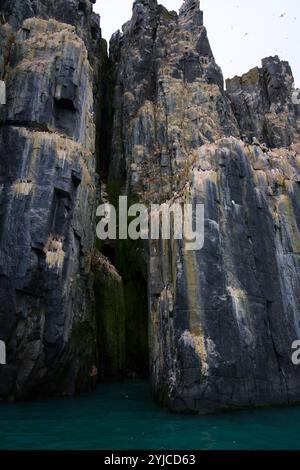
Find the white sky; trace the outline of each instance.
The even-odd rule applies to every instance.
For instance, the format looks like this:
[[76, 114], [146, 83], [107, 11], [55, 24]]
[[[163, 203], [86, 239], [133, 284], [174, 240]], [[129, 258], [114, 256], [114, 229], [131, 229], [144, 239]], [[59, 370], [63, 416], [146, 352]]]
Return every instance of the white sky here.
[[[296, 86], [300, 88], [300, 56], [299, 52], [300, 36], [300, 0], [201, 0], [201, 8], [204, 12], [204, 23], [208, 30], [208, 34], [217, 63], [223, 68], [224, 79], [247, 72], [250, 68], [260, 65], [262, 58], [271, 55], [278, 55], [283, 60], [288, 60], [291, 64], [295, 79]], [[132, 0], [98, 0], [94, 8], [101, 16], [101, 25], [104, 39], [109, 40], [113, 32], [121, 28], [123, 24], [131, 18]], [[170, 10], [178, 10], [184, 0], [162, 0], [158, 1]]]

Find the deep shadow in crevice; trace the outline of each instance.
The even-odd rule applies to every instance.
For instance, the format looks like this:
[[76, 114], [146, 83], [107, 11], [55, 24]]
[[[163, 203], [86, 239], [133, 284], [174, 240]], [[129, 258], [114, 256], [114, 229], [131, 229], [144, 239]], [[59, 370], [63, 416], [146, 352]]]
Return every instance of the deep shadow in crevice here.
[[95, 278], [95, 288], [98, 350], [99, 360], [99, 379], [106, 382], [125, 379], [129, 377], [134, 378], [144, 378], [149, 376], [148, 327], [147, 277], [143, 254], [139, 243], [129, 240], [120, 240], [112, 244], [104, 244], [101, 250], [102, 255], [106, 257], [105, 265], [98, 269]]
[[56, 128], [66, 134], [72, 136], [74, 133], [74, 129], [76, 129], [76, 115], [77, 111], [72, 100], [64, 98], [56, 99], [55, 97], [54, 102], [54, 112]]

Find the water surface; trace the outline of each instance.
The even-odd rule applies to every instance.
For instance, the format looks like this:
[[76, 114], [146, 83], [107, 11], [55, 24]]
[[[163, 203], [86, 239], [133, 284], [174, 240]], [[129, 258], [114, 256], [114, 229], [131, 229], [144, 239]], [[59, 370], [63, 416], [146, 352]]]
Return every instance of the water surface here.
[[118, 384], [100, 385], [96, 393], [72, 398], [61, 398], [44, 401], [12, 404], [0, 404], [0, 449], [16, 449], [67, 450], [71, 449], [86, 450], [136, 450], [140, 449], [197, 450], [266, 449], [300, 449], [300, 407], [282, 408], [244, 411], [203, 417], [187, 416], [172, 414], [156, 405], [151, 398], [149, 383], [145, 381], [135, 381]]

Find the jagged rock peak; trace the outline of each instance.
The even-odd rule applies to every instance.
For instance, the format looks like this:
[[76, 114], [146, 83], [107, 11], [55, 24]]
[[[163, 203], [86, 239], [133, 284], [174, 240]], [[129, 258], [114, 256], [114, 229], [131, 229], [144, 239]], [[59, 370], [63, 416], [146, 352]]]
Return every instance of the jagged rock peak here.
[[[135, 165], [138, 162], [124, 161], [122, 153], [122, 135], [128, 136], [128, 142], [135, 147], [139, 145], [140, 135], [144, 133], [136, 126], [135, 118], [138, 114], [144, 118], [150, 114], [150, 119], [158, 126], [159, 132], [151, 127], [145, 131], [149, 137], [159, 135], [149, 151], [149, 155], [174, 155], [180, 167], [180, 161], [186, 161], [188, 155], [183, 156], [186, 140], [195, 149], [204, 143], [216, 140], [224, 135], [239, 135], [237, 124], [228, 100], [224, 92], [222, 71], [215, 62], [203, 22], [203, 16], [198, 1], [184, 3], [179, 14], [169, 12], [155, 1], [140, 0], [134, 3], [132, 19], [123, 28], [123, 35], [117, 34], [113, 36], [110, 45], [110, 57], [116, 68], [115, 109], [115, 132], [110, 169], [114, 177], [120, 177], [119, 170], [126, 167], [129, 174], [131, 162]], [[186, 128], [177, 118], [180, 114], [189, 117]], [[121, 102], [124, 102], [122, 116], [119, 112]], [[149, 186], [146, 176], [139, 179]], [[167, 162], [166, 166], [171, 164], [170, 159], [163, 156]], [[168, 125], [163, 124], [168, 114]], [[157, 193], [156, 189], [151, 187], [150, 192]], [[174, 171], [170, 168], [169, 175]], [[161, 120], [161, 125], [156, 124]], [[144, 172], [145, 166], [141, 165]]]
[[290, 360], [292, 339], [299, 336], [299, 226], [300, 202], [299, 115], [291, 97], [292, 76], [289, 66], [276, 57], [264, 59], [262, 66], [228, 82], [225, 94], [222, 74], [213, 57], [198, 0], [186, 0], [178, 14], [171, 15], [154, 1], [135, 1], [132, 20], [125, 25], [122, 36], [115, 36], [111, 43], [111, 59], [116, 71], [109, 179], [121, 182], [123, 191], [146, 203], [184, 201], [205, 204], [204, 245], [202, 250], [186, 251], [182, 243], [151, 241], [147, 248], [148, 267], [150, 372], [154, 392], [158, 399], [174, 410], [181, 411], [205, 412], [229, 407], [292, 403], [300, 400], [300, 377]]
[[203, 26], [203, 13], [200, 9], [200, 1], [198, 0], [184, 0], [184, 2], [182, 6], [179, 11], [179, 13], [180, 17], [184, 17], [188, 19], [193, 21], [194, 24], [198, 26]]
[[176, 25], [179, 21], [182, 28], [188, 29], [198, 35], [202, 26], [203, 28], [203, 13], [200, 9], [200, 4], [199, 0], [185, 0], [179, 11], [179, 15], [175, 10], [170, 11], [165, 7], [157, 2], [157, 0], [135, 0], [133, 3], [132, 14], [132, 18], [122, 26], [122, 34], [120, 31], [116, 31], [111, 38], [112, 42], [121, 38], [123, 34], [135, 34], [142, 31], [144, 36], [146, 28], [148, 30], [158, 27], [159, 24], [165, 23], [166, 26]]
[[[145, 20], [148, 22], [154, 19], [158, 20], [159, 17], [162, 13], [166, 15], [170, 14], [167, 9], [163, 5], [158, 4], [157, 0], [135, 0], [133, 4], [133, 14], [131, 22], [130, 21], [127, 23], [135, 23], [137, 19], [141, 21]], [[177, 12], [172, 12], [173, 15], [177, 18]]]
[[[200, 9], [200, 0], [185, 0], [181, 7], [179, 11], [179, 16], [185, 16], [192, 17], [199, 16], [203, 19], [203, 13]], [[146, 8], [154, 10], [163, 10], [168, 11], [165, 7], [157, 2], [157, 0], [135, 0], [133, 4], [133, 10], [141, 8]], [[171, 12], [175, 14], [177, 12], [173, 11]], [[203, 25], [203, 20], [202, 22]]]
[[157, 5], [157, 0], [135, 0], [133, 4], [133, 9], [138, 5], [144, 5], [146, 7], [153, 8], [157, 8], [158, 4]]
[[299, 141], [299, 106], [295, 105], [292, 100], [294, 78], [289, 63], [285, 61], [281, 61], [278, 56], [264, 58], [262, 61], [262, 68], [256, 67], [239, 77], [237, 76], [226, 81], [227, 93], [232, 103], [235, 114], [242, 132], [251, 142], [254, 137], [272, 147], [288, 146], [293, 142]]
[[184, 2], [179, 11], [181, 15], [191, 11], [199, 10], [200, 8], [200, 0], [184, 0]]

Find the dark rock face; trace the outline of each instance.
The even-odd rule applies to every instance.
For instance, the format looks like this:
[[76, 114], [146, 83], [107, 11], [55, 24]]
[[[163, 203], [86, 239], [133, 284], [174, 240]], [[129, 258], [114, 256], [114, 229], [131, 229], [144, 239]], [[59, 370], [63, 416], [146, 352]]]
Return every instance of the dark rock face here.
[[[178, 173], [178, 180], [193, 152], [204, 143], [213, 142], [223, 135], [239, 136], [239, 129], [228, 99], [224, 91], [222, 73], [215, 61], [208, 42], [206, 31], [202, 23], [202, 14], [199, 9], [199, 2], [186, 2], [179, 15], [168, 11], [154, 0], [149, 1], [143, 0], [134, 3], [132, 20], [123, 26], [123, 34], [116, 33], [111, 40], [111, 57], [117, 72], [115, 96], [111, 175], [115, 178], [123, 178], [125, 173], [129, 176], [132, 164], [135, 169], [132, 178], [132, 191], [137, 192], [151, 191], [151, 195], [172, 196], [173, 187], [167, 187], [171, 177]], [[166, 178], [166, 185], [161, 185], [158, 178], [151, 178], [150, 175], [161, 172], [161, 162], [164, 167], [162, 178]], [[142, 173], [148, 179], [142, 183], [138, 175]]]
[[115, 65], [116, 80], [110, 179], [122, 181], [124, 191], [147, 203], [166, 202], [169, 206], [174, 202], [204, 203], [205, 207], [205, 243], [202, 251], [187, 251], [185, 241], [161, 242], [151, 241], [147, 247], [148, 258], [150, 367], [153, 387], [158, 399], [177, 411], [207, 412], [220, 408], [271, 404], [292, 403], [300, 400], [300, 377], [298, 369], [291, 362], [291, 344], [299, 335], [299, 246], [299, 179], [299, 110], [292, 103], [292, 75], [288, 64], [276, 58], [264, 59], [262, 69], [256, 69], [242, 77], [228, 81], [225, 94], [221, 71], [215, 62], [209, 44], [198, 1], [186, 0], [178, 15], [159, 6], [155, 0], [134, 1], [132, 20], [123, 26], [123, 32], [114, 34], [111, 43], [111, 58]]
[[94, 142], [93, 101], [93, 94], [91, 86], [93, 78], [92, 73], [83, 42], [75, 35], [73, 27], [61, 24], [53, 20], [28, 19], [24, 21], [21, 29], [14, 35], [14, 42], [11, 48], [6, 78], [7, 98], [8, 106], [2, 107], [1, 112], [2, 122], [21, 126], [25, 124], [29, 127], [61, 133], [79, 142], [88, 149], [93, 150]]
[[[83, 2], [86, 9], [73, 15], [78, 2], [3, 1], [1, 5], [2, 18], [6, 23], [1, 25], [1, 78], [6, 83], [7, 103], [0, 110], [0, 337], [7, 345], [7, 365], [0, 368], [0, 397], [27, 397], [71, 392], [90, 388], [95, 384], [97, 359], [93, 283], [91, 262], [95, 239], [96, 169], [95, 146], [95, 102], [93, 96], [93, 83], [98, 71], [94, 61], [94, 71], [89, 60], [89, 52], [97, 48], [96, 42], [102, 36], [91, 10], [90, 2]], [[90, 42], [94, 27], [96, 37]], [[57, 22], [54, 17], [69, 23]], [[45, 18], [31, 18], [35, 15]]]
[[[135, 0], [132, 19], [111, 40], [110, 60], [106, 58], [98, 20], [90, 1], [0, 0], [0, 79], [6, 83], [7, 105], [0, 107], [0, 338], [7, 343], [7, 366], [0, 367], [0, 398], [76, 392], [94, 386], [98, 367], [102, 378], [114, 378], [142, 371], [146, 361], [146, 312], [145, 259], [148, 269], [150, 372], [155, 394], [161, 402], [178, 411], [206, 412], [224, 408], [300, 402], [300, 373], [291, 360], [293, 341], [300, 338], [300, 237], [300, 156], [299, 107], [292, 102], [293, 78], [289, 65], [277, 57], [264, 59], [261, 67], [228, 81], [225, 92], [222, 73], [211, 51], [198, 0], [185, 0], [179, 13], [169, 12], [154, 0]], [[100, 246], [112, 259], [95, 252], [96, 152], [101, 173], [108, 177], [106, 197], [115, 202], [119, 194], [128, 194], [130, 201], [148, 203], [200, 203], [205, 205], [205, 242], [202, 251], [189, 251], [186, 240], [145, 242], [145, 247], [124, 240]]]
[[295, 106], [292, 101], [293, 77], [291, 69], [288, 63], [280, 60], [278, 56], [266, 58], [262, 61], [262, 68], [254, 68], [246, 74], [241, 77], [236, 77], [226, 82], [228, 95], [232, 103], [235, 114], [242, 132], [250, 142], [255, 138], [261, 142], [265, 142], [272, 147], [285, 147], [290, 145], [298, 137], [299, 133], [298, 110], [299, 106]]
[[197, 169], [192, 170], [189, 176], [190, 186], [183, 192], [183, 199], [205, 204], [205, 243], [202, 251], [185, 251], [184, 244], [153, 247], [153, 257], [150, 279], [161, 279], [161, 288], [152, 289], [151, 333], [152, 377], [158, 396], [176, 410], [188, 410], [206, 412], [218, 408], [299, 402], [300, 386], [298, 368], [291, 363], [291, 344], [299, 335], [299, 181], [299, 155], [289, 149], [277, 149], [266, 154], [258, 147], [248, 146], [233, 138], [223, 138], [217, 144], [206, 145], [200, 152]]
[[0, 0], [0, 9], [3, 23], [9, 23], [14, 30], [20, 29], [24, 21], [29, 18], [36, 17], [47, 20], [51, 18], [55, 19], [61, 23], [73, 25], [76, 29], [76, 33], [85, 43], [86, 47], [89, 52], [89, 57], [90, 61], [99, 60], [100, 57], [96, 55], [101, 37], [100, 22], [99, 16], [93, 12], [92, 4], [96, 1], [86, 0]]
[[[11, 32], [20, 30], [24, 21], [33, 17], [37, 17], [46, 20], [55, 18], [58, 22], [74, 26], [74, 33], [83, 40], [88, 53], [88, 60], [93, 70], [93, 87], [95, 122], [99, 128], [101, 120], [104, 86], [104, 72], [107, 59], [107, 48], [106, 41], [101, 38], [100, 20], [99, 15], [93, 12], [93, 6], [94, 0], [0, 0], [0, 9], [2, 25], [0, 29], [0, 38], [3, 38], [3, 42], [12, 40]], [[96, 150], [97, 158], [99, 157], [99, 142], [97, 139], [97, 146]], [[23, 30], [23, 37], [25, 38], [27, 32]], [[10, 48], [6, 47], [6, 55]]]
[[95, 288], [96, 306], [98, 313], [97, 320], [99, 358], [99, 366], [98, 368], [102, 381], [117, 380], [123, 377], [126, 367], [126, 346], [125, 342], [126, 334], [126, 315], [124, 289], [123, 281], [115, 267], [108, 259], [101, 254], [95, 256], [93, 264], [93, 268], [95, 272]]

